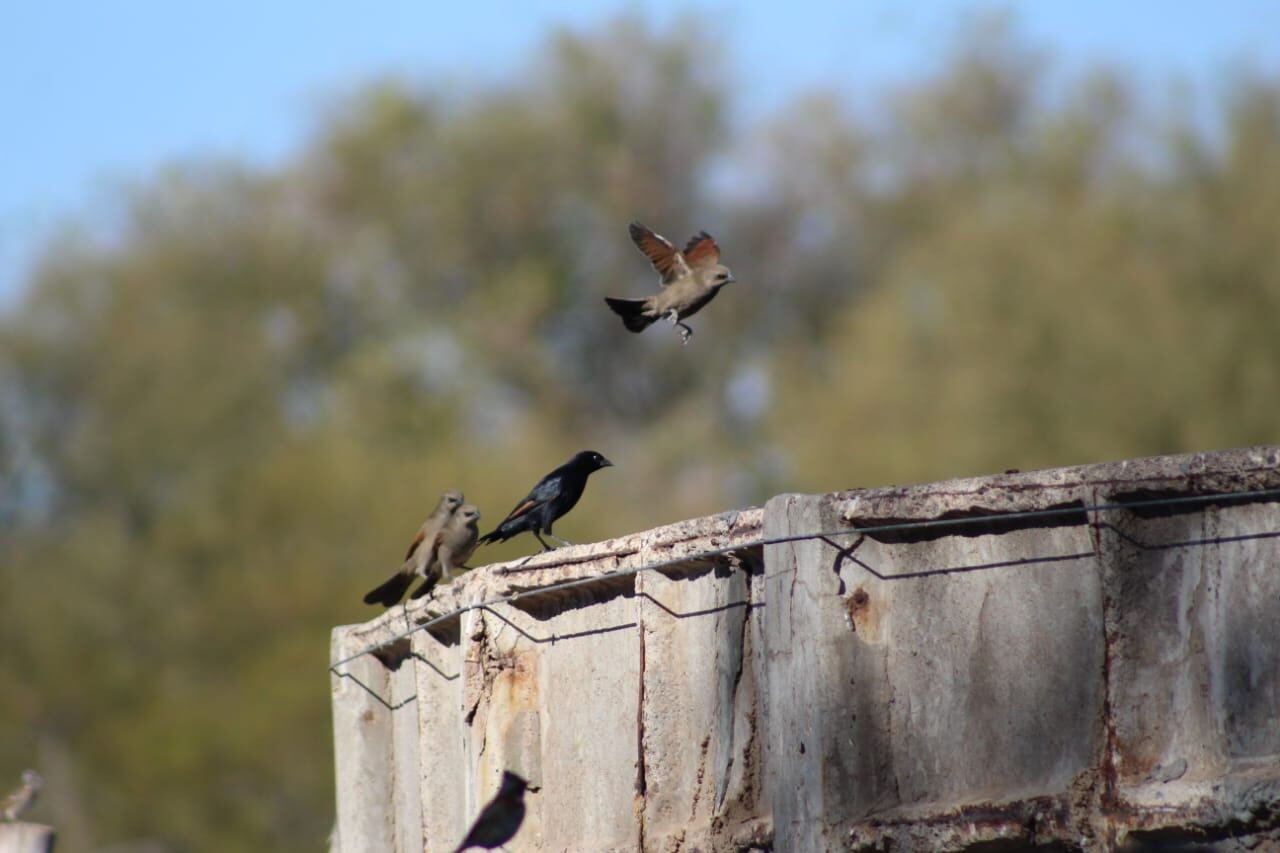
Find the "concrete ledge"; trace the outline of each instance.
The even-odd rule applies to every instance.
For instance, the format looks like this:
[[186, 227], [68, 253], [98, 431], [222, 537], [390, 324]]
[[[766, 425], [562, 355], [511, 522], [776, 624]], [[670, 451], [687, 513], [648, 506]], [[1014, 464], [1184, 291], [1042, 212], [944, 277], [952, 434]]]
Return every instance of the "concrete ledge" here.
[[[609, 588], [618, 586], [619, 580], [609, 575], [669, 560], [682, 563], [669, 569], [672, 575], [700, 570], [734, 557], [706, 559], [700, 556], [708, 550], [733, 549], [737, 557], [759, 559], [763, 512], [758, 506], [680, 522], [595, 543], [572, 545], [510, 561], [486, 565], [465, 573], [453, 582], [439, 585], [430, 596], [389, 609], [366, 623], [335, 628], [348, 649], [393, 646], [405, 631], [467, 607], [476, 606], [488, 600], [517, 594], [530, 605], [544, 597], [538, 593], [554, 585], [575, 581], [585, 582], [572, 590], [545, 592], [545, 597], [562, 606], [567, 602], [590, 603], [596, 595], [610, 595]], [[456, 633], [459, 618], [439, 623], [438, 634]], [[627, 590], [634, 585], [629, 576], [622, 582]]]

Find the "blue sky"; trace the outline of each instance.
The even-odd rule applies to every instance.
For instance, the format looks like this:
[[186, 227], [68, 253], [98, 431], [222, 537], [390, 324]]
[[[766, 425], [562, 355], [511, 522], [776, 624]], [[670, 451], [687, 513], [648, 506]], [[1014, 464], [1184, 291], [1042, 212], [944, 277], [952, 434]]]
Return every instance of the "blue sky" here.
[[[527, 0], [517, 3], [385, 0], [375, 3], [224, 0], [199, 6], [155, 0], [115, 0], [111, 3], [16, 0], [0, 11], [0, 111], [5, 124], [0, 160], [0, 305], [17, 293], [31, 257], [58, 221], [87, 212], [116, 184], [144, 178], [165, 161], [209, 155], [237, 157], [266, 166], [281, 160], [303, 140], [327, 102], [374, 76], [390, 72], [450, 78], [499, 78], [524, 60], [552, 26], [586, 24], [625, 10], [644, 12], [661, 23], [695, 10], [721, 23], [735, 82], [753, 93], [746, 101], [763, 113], [800, 89], [833, 84], [869, 89], [931, 69], [965, 11], [984, 5], [960, 0], [831, 2], [662, 2], [606, 2]], [[1069, 69], [1103, 62], [1129, 65], [1154, 85], [1174, 76], [1208, 86], [1241, 62], [1273, 71], [1280, 65], [1280, 4], [1270, 0], [1220, 0], [1213, 2], [1038, 0], [1010, 5], [1023, 32]]]

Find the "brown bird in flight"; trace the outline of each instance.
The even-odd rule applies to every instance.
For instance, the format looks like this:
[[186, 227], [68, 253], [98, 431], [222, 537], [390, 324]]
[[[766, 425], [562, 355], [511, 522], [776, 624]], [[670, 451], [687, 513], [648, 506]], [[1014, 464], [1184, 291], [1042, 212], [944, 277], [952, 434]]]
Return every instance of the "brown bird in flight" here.
[[645, 299], [604, 298], [609, 307], [622, 318], [628, 331], [638, 333], [660, 319], [666, 319], [681, 333], [682, 343], [687, 344], [693, 330], [682, 321], [694, 314], [712, 300], [723, 286], [735, 281], [730, 269], [719, 263], [720, 250], [714, 239], [703, 230], [691, 238], [682, 251], [677, 250], [671, 242], [634, 220], [629, 227], [630, 237], [658, 271], [663, 290]]
[[424, 582], [411, 594], [411, 599], [418, 599], [429, 593], [442, 578], [452, 580], [454, 569], [462, 567], [476, 549], [479, 536], [478, 524], [481, 514], [475, 506], [466, 503], [454, 511], [436, 537], [435, 554], [423, 571]]
[[437, 539], [454, 513], [465, 502], [462, 493], [451, 490], [443, 493], [435, 509], [422, 525], [408, 549], [405, 559], [400, 568], [390, 579], [365, 595], [363, 600], [367, 604], [381, 604], [386, 607], [394, 606], [411, 586], [415, 577], [425, 577], [436, 559]]

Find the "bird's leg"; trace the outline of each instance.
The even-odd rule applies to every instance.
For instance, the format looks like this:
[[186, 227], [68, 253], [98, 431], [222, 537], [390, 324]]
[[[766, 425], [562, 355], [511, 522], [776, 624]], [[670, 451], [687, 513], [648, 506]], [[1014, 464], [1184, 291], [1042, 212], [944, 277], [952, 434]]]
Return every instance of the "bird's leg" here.
[[448, 558], [442, 554], [439, 559], [440, 566], [442, 571], [443, 579], [452, 581], [453, 577], [452, 567]]
[[546, 535], [554, 540], [558, 542], [563, 546], [569, 546], [574, 543], [555, 535], [549, 531], [546, 531]]
[[682, 338], [682, 345], [687, 345], [688, 341], [693, 334], [693, 330], [687, 325], [680, 321], [678, 311], [672, 308], [665, 316], [679, 332]]
[[542, 537], [537, 529], [533, 529], [531, 532], [533, 533], [543, 547], [544, 551], [549, 551], [554, 549], [545, 542]]

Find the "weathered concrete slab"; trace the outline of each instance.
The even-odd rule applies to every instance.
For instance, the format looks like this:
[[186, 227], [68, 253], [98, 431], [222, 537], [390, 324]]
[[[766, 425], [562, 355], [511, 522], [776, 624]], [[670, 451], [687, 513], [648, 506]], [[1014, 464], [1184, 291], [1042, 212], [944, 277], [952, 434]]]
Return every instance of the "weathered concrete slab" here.
[[644, 758], [643, 826], [645, 849], [707, 849], [715, 835], [744, 831], [738, 824], [755, 812], [754, 780], [745, 770], [758, 761], [761, 748], [755, 737], [756, 698], [747, 624], [753, 606], [751, 576], [763, 569], [758, 559], [732, 566], [699, 569], [696, 573], [647, 573], [638, 577], [644, 664], [641, 733]]
[[[394, 849], [392, 804], [391, 740], [389, 672], [377, 658], [364, 656], [345, 664], [340, 674], [331, 674], [331, 695], [334, 719], [337, 810], [334, 849], [347, 853], [358, 853]], [[360, 638], [347, 629], [339, 628], [332, 633], [331, 660], [339, 660], [363, 648]]]
[[1219, 494], [1280, 488], [1280, 448], [1266, 447], [830, 494], [777, 496], [764, 508], [728, 513], [475, 570], [428, 599], [335, 632], [333, 660], [377, 647], [378, 651], [336, 666], [334, 693], [341, 849], [450, 850], [508, 768], [532, 780], [528, 818], [509, 850], [813, 850], [1120, 849], [1130, 845], [1240, 841], [1262, 850], [1280, 840], [1280, 494], [1224, 499]]
[[53, 827], [47, 825], [27, 822], [0, 822], [0, 853], [52, 853], [55, 847], [56, 833]]
[[463, 749], [462, 727], [462, 654], [460, 641], [441, 638], [426, 631], [412, 635], [412, 657], [401, 667], [412, 673], [416, 683], [417, 746], [412, 753], [417, 762], [414, 768], [418, 779], [420, 829], [421, 841], [413, 850], [440, 851], [454, 849], [450, 845], [466, 832], [465, 816], [468, 812], [466, 794], [472, 769]]

